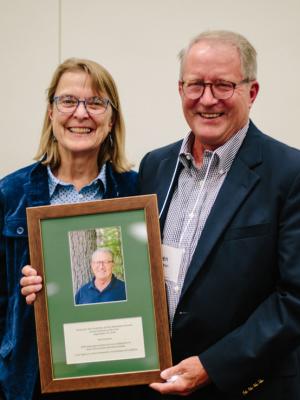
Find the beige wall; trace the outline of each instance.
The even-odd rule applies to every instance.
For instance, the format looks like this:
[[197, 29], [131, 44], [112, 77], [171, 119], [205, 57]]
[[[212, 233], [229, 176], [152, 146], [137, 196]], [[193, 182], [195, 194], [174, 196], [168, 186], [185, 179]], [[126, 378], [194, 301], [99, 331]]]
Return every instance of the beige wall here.
[[107, 67], [115, 78], [119, 88], [127, 126], [127, 151], [130, 159], [138, 166], [141, 157], [147, 150], [172, 142], [185, 135], [188, 129], [182, 116], [177, 89], [178, 63], [177, 54], [190, 38], [205, 29], [225, 29], [236, 30], [249, 38], [258, 51], [259, 75], [261, 90], [252, 112], [252, 118], [257, 125], [271, 135], [296, 147], [300, 147], [300, 135], [298, 131], [298, 94], [300, 90], [300, 75], [298, 69], [300, 63], [299, 26], [300, 0], [216, 0], [212, 2], [197, 0], [88, 0], [0, 0], [1, 9], [0, 20], [0, 38], [1, 64], [0, 85], [1, 89], [0, 104], [1, 122], [0, 177], [31, 162], [36, 150], [45, 108], [45, 92], [53, 71], [59, 62], [70, 56], [91, 58]]

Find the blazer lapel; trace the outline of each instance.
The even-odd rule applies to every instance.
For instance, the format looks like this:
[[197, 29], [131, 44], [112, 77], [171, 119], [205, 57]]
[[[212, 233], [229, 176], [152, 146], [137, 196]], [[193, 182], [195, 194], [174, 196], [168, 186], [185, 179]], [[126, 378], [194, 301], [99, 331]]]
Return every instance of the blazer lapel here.
[[260, 179], [256, 172], [252, 168], [261, 162], [261, 152], [259, 144], [256, 138], [250, 137], [251, 133], [249, 132], [236, 158], [233, 163], [229, 172], [221, 188], [213, 207], [207, 220], [201, 236], [192, 258], [191, 263], [186, 275], [184, 284], [181, 295], [183, 296], [199, 271], [203, 266], [207, 258], [217, 241], [220, 237], [243, 202], [259, 181]]
[[169, 157], [162, 160], [159, 165], [157, 175], [159, 178], [156, 185], [156, 191], [158, 199], [158, 206], [160, 217], [160, 222], [161, 230], [162, 232], [171, 199], [178, 180], [178, 177], [182, 167], [181, 163], [178, 163], [178, 157], [182, 142], [179, 142], [172, 150]]

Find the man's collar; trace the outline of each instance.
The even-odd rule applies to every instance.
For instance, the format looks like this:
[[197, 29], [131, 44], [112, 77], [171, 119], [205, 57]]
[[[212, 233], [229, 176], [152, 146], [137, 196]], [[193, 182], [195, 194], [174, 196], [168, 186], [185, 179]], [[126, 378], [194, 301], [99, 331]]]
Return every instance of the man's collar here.
[[[111, 279], [107, 286], [103, 289], [103, 291], [107, 289], [108, 288], [110, 288], [116, 279], [115, 275], [112, 273]], [[94, 278], [90, 281], [89, 288], [92, 288], [97, 289], [96, 285], [95, 284], [95, 277], [92, 277]]]
[[[212, 154], [217, 157], [219, 165], [219, 169], [225, 172], [228, 171], [235, 157], [237, 152], [241, 145], [245, 137], [249, 127], [249, 119], [245, 126], [239, 130], [224, 144], [213, 151], [209, 150], [204, 150], [204, 155], [206, 154], [212, 156]], [[190, 164], [190, 160], [193, 160], [192, 147], [194, 143], [194, 135], [191, 130], [183, 140], [179, 154], [180, 160], [186, 168]]]

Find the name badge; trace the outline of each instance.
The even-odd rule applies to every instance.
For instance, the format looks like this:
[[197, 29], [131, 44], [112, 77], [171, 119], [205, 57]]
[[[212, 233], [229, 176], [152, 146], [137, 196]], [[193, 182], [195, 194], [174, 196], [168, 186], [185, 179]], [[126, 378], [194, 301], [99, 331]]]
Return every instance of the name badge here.
[[178, 282], [178, 278], [182, 257], [183, 257], [184, 249], [180, 248], [176, 248], [171, 246], [166, 245], [162, 245], [163, 263], [165, 280], [167, 280], [176, 283]]

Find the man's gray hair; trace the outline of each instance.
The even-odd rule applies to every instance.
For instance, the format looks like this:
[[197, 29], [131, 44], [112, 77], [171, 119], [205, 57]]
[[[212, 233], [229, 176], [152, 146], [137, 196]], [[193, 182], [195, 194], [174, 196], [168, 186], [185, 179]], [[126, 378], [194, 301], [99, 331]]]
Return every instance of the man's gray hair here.
[[104, 247], [96, 249], [92, 254], [91, 259], [92, 261], [95, 256], [96, 255], [102, 253], [107, 253], [111, 255], [112, 259], [113, 262], [114, 258], [114, 254], [113, 252], [110, 248]]
[[187, 54], [193, 45], [201, 41], [205, 40], [228, 44], [234, 46], [238, 51], [240, 56], [243, 79], [255, 80], [257, 76], [257, 61], [256, 57], [257, 55], [256, 51], [249, 41], [245, 37], [240, 34], [231, 31], [221, 30], [215, 30], [213, 31], [205, 31], [201, 33], [192, 39], [189, 44], [185, 48], [181, 50], [178, 56], [180, 61], [180, 79], [184, 78], [183, 77], [183, 72], [184, 62]]

